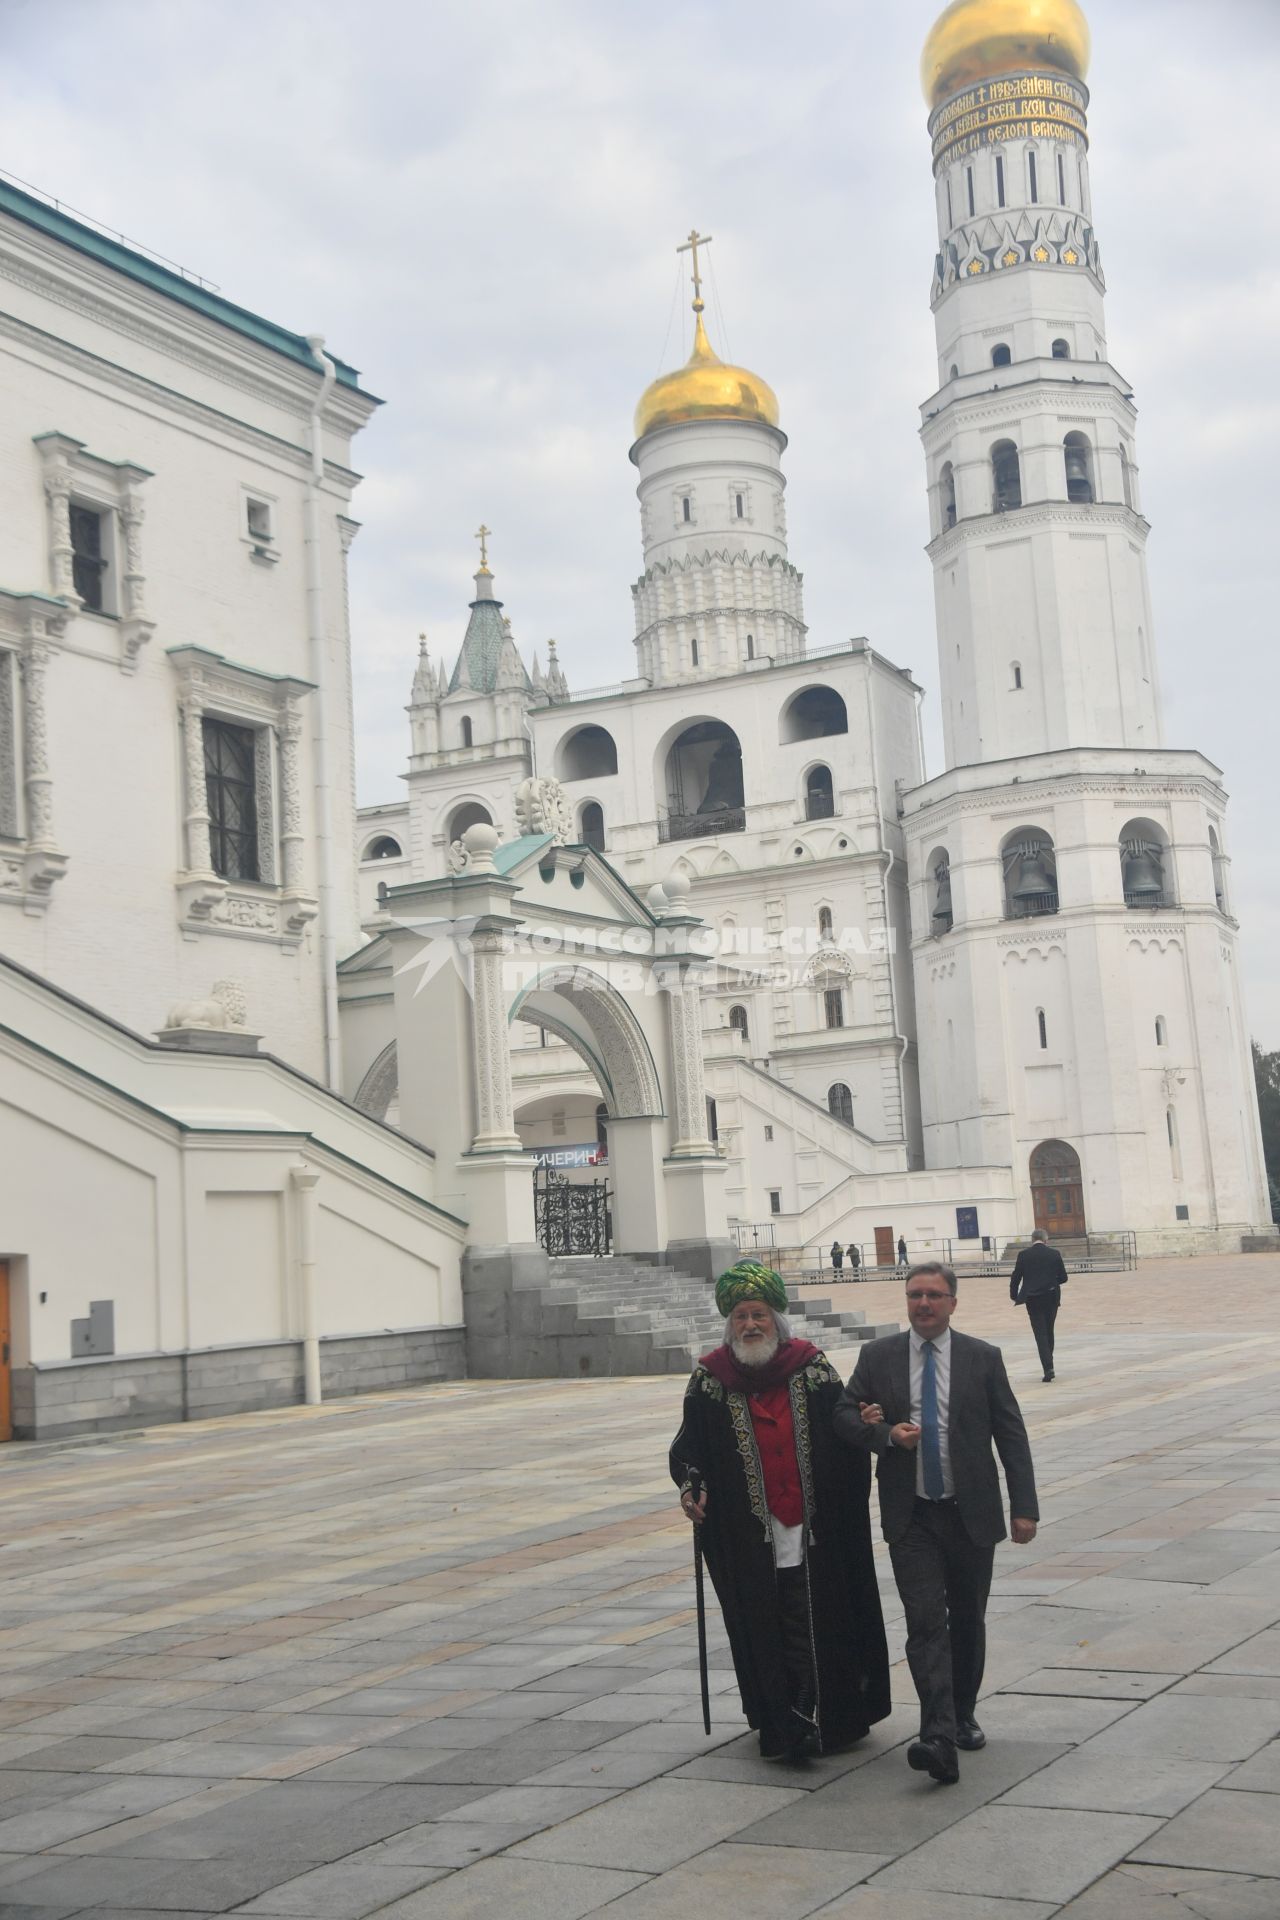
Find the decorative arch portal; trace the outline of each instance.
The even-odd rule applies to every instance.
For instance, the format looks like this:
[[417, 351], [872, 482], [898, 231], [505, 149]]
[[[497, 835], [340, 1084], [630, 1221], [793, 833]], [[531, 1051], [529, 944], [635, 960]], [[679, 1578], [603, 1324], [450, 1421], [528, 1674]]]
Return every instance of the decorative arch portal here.
[[597, 1080], [612, 1118], [658, 1117], [664, 1112], [661, 1085], [650, 1047], [639, 1024], [623, 996], [601, 976], [582, 966], [559, 964], [544, 969], [521, 993], [510, 1008], [509, 1020], [523, 1020], [553, 1031], [580, 1055]]
[[1049, 1140], [1036, 1147], [1030, 1156], [1030, 1173], [1035, 1227], [1045, 1231], [1051, 1239], [1083, 1237], [1087, 1231], [1084, 1203], [1081, 1162], [1075, 1149], [1062, 1140]]
[[391, 1042], [376, 1058], [364, 1076], [355, 1094], [353, 1104], [362, 1112], [377, 1120], [395, 1124], [398, 1111], [399, 1091], [398, 1058], [396, 1042]]

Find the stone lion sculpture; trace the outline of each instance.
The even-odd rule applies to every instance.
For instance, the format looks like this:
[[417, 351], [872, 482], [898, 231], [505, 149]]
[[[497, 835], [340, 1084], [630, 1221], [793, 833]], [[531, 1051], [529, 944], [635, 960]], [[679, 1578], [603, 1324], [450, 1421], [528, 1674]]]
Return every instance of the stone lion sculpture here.
[[219, 1030], [243, 1028], [247, 1021], [247, 1001], [243, 985], [237, 981], [224, 980], [214, 983], [208, 998], [175, 1003], [168, 1012], [164, 1024], [166, 1030], [188, 1029]]

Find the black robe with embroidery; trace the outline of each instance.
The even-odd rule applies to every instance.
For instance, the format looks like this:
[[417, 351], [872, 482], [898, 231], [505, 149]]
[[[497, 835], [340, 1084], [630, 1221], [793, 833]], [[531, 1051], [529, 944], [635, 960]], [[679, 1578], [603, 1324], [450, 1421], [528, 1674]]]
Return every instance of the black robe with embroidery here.
[[[788, 1382], [806, 1517], [805, 1568], [817, 1689], [817, 1718], [823, 1752], [833, 1752], [859, 1738], [890, 1711], [889, 1663], [872, 1549], [869, 1454], [837, 1445], [831, 1419], [843, 1389], [839, 1374], [820, 1354]], [[670, 1476], [682, 1488], [696, 1471], [708, 1489], [707, 1517], [701, 1530], [706, 1562], [725, 1621], [744, 1711], [751, 1727], [768, 1734], [788, 1723], [792, 1691], [783, 1656], [772, 1534], [761, 1466], [747, 1396], [726, 1388], [701, 1365], [694, 1370], [685, 1395], [682, 1424], [670, 1451]]]

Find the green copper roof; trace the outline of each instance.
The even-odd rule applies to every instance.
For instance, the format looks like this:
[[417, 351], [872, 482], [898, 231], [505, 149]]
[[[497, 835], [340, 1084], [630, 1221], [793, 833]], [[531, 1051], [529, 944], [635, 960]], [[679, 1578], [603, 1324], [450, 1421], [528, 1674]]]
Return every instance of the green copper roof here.
[[523, 836], [512, 842], [499, 844], [494, 853], [495, 867], [500, 874], [508, 874], [537, 852], [551, 843], [551, 836], [547, 834]]
[[[305, 337], [238, 306], [173, 269], [75, 219], [58, 208], [22, 191], [7, 180], [0, 179], [0, 210], [89, 257], [313, 371], [317, 364]], [[339, 384], [377, 403], [377, 397], [360, 387], [359, 370], [333, 356]]]
[[477, 692], [490, 693], [494, 691], [505, 632], [501, 611], [503, 603], [495, 599], [479, 598], [471, 603], [470, 618], [460, 653], [449, 683], [449, 692], [456, 692], [462, 683], [463, 662], [466, 667], [466, 678], [470, 688]]

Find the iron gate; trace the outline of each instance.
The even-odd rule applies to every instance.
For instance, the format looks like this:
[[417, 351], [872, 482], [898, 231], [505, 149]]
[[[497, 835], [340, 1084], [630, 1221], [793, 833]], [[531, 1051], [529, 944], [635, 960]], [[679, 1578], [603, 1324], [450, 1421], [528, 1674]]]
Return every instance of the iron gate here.
[[576, 1183], [549, 1166], [538, 1166], [534, 1173], [535, 1228], [538, 1243], [550, 1257], [581, 1255], [602, 1257], [610, 1253], [612, 1225], [608, 1182]]

